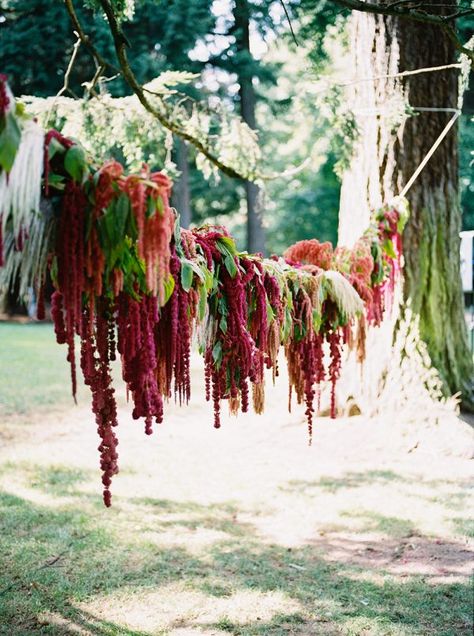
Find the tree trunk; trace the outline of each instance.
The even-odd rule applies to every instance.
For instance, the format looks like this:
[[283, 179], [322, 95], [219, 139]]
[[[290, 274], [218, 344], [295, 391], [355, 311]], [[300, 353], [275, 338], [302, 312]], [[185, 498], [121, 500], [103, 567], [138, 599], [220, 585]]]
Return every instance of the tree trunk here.
[[[234, 17], [237, 54], [239, 58], [237, 65], [237, 70], [239, 86], [240, 108], [242, 118], [250, 128], [256, 130], [256, 118], [255, 114], [256, 98], [253, 82], [253, 61], [250, 49], [250, 12], [247, 0], [236, 0], [233, 13]], [[247, 211], [247, 248], [249, 252], [265, 252], [265, 236], [263, 224], [263, 209], [261, 191], [254, 182], [244, 181], [246, 195]]]
[[[394, 379], [409, 400], [423, 383], [430, 384], [424, 371], [412, 373], [415, 367], [427, 368], [426, 352], [438, 372], [444, 396], [461, 392], [464, 406], [472, 409], [474, 368], [468, 346], [460, 277], [459, 234], [461, 223], [458, 176], [457, 135], [455, 127], [449, 133], [408, 192], [411, 214], [403, 239], [405, 262], [403, 296], [400, 306], [379, 332], [371, 334], [370, 348], [376, 352], [367, 362], [367, 368], [375, 367], [378, 379], [372, 400], [381, 395]], [[413, 116], [397, 118], [403, 98], [415, 108], [457, 108], [458, 69], [443, 71], [355, 84], [352, 90], [352, 98], [360, 134], [355, 150], [353, 164], [344, 177], [341, 191], [340, 242], [350, 245], [368, 225], [370, 210], [398, 194], [431, 148], [453, 114], [444, 112], [421, 112]], [[354, 65], [356, 78], [390, 75], [398, 72], [453, 63], [457, 60], [453, 45], [440, 29], [429, 25], [355, 12], [351, 18], [351, 61]], [[403, 377], [403, 366], [417, 358], [412, 372]], [[394, 355], [391, 347], [395, 341], [400, 346]], [[407, 347], [407, 333], [412, 346]], [[359, 392], [352, 386], [352, 393]]]
[[175, 183], [173, 188], [172, 199], [172, 205], [176, 208], [180, 215], [180, 227], [187, 228], [191, 225], [192, 215], [190, 196], [189, 175], [188, 148], [186, 144], [182, 139], [177, 137], [175, 141], [176, 145], [175, 155], [176, 161], [176, 165], [181, 174]]

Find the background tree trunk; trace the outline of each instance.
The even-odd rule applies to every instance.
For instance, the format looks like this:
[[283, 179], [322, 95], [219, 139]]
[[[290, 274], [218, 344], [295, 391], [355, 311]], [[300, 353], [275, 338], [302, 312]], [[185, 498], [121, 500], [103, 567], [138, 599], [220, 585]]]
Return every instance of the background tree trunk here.
[[[256, 96], [253, 81], [253, 62], [250, 49], [250, 12], [247, 0], [236, 0], [234, 7], [234, 19], [237, 54], [240, 58], [237, 65], [238, 80], [239, 84], [240, 109], [242, 118], [251, 129], [256, 129], [256, 118], [255, 114]], [[244, 181], [245, 186], [247, 210], [247, 248], [249, 252], [265, 252], [265, 236], [263, 224], [263, 213], [262, 198], [259, 187], [254, 182]]]
[[[461, 226], [458, 177], [457, 132], [455, 127], [448, 134], [408, 193], [411, 215], [403, 238], [405, 261], [403, 300], [400, 307], [380, 330], [372, 330], [370, 351], [376, 351], [365, 366], [379, 379], [370, 378], [377, 391], [365, 400], [372, 402], [396, 379], [399, 390], [414, 394], [423, 383], [430, 384], [424, 372], [402, 374], [408, 358], [427, 369], [426, 350], [439, 375], [444, 395], [462, 392], [463, 404], [472, 410], [474, 369], [468, 346], [459, 268], [459, 233]], [[456, 69], [412, 76], [404, 79], [387, 78], [376, 82], [364, 82], [353, 85], [352, 95], [360, 136], [355, 148], [353, 164], [344, 177], [341, 194], [340, 243], [350, 245], [368, 225], [370, 210], [398, 194], [429, 150], [453, 113], [425, 112], [399, 120], [400, 106], [404, 98], [414, 107], [456, 108], [458, 73]], [[351, 62], [355, 65], [355, 78], [389, 75], [402, 71], [454, 63], [456, 59], [454, 47], [441, 30], [432, 26], [355, 12], [351, 18]], [[394, 359], [390, 346], [398, 339], [399, 348]], [[355, 394], [362, 390], [352, 382], [351, 392]], [[408, 332], [410, 347], [406, 346]], [[392, 371], [398, 365], [399, 373]], [[400, 342], [401, 331], [405, 339]]]
[[180, 223], [182, 227], [187, 228], [190, 226], [192, 219], [191, 198], [190, 194], [189, 175], [188, 146], [181, 138], [175, 137], [175, 157], [176, 165], [181, 174], [173, 186], [172, 199], [172, 205], [176, 208], [180, 215]]

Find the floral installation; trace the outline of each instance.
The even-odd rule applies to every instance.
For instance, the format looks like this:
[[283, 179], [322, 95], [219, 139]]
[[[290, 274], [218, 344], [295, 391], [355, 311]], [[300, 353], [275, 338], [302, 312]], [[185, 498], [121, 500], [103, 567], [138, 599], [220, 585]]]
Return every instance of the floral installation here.
[[143, 167], [139, 174], [126, 174], [121, 164], [112, 160], [99, 167], [90, 159], [77, 141], [65, 138], [55, 130], [44, 132], [15, 102], [4, 77], [0, 75], [0, 284], [4, 289], [19, 280], [21, 293], [32, 286], [37, 290], [38, 318], [45, 318], [43, 286], [49, 274], [55, 289], [51, 299], [51, 311], [57, 342], [66, 346], [71, 371], [72, 393], [76, 395], [78, 366], [90, 391], [98, 433], [104, 504], [111, 505], [111, 479], [118, 471], [117, 407], [110, 365], [120, 359], [123, 380], [133, 407], [132, 418], [143, 420], [146, 435], [153, 433], [153, 424], [163, 422], [165, 402], [173, 397], [182, 405], [191, 398], [190, 356], [194, 334], [204, 361], [206, 399], [212, 402], [215, 428], [220, 428], [222, 402], [227, 401], [231, 413], [245, 412], [252, 406], [257, 414], [264, 410], [266, 368], [277, 377], [279, 350], [283, 348], [288, 368], [290, 409], [293, 395], [305, 408], [310, 444], [322, 383], [331, 385], [331, 416], [336, 417], [336, 385], [340, 374], [343, 346], [355, 348], [360, 361], [364, 360], [366, 324], [379, 325], [390, 302], [401, 265], [401, 234], [407, 215], [404, 201], [383, 208], [374, 214], [369, 228], [350, 250], [312, 239], [291, 245], [282, 257], [267, 258], [238, 251], [234, 240], [223, 226], [206, 226], [190, 230], [180, 229], [177, 213], [170, 207], [171, 182], [165, 174]]

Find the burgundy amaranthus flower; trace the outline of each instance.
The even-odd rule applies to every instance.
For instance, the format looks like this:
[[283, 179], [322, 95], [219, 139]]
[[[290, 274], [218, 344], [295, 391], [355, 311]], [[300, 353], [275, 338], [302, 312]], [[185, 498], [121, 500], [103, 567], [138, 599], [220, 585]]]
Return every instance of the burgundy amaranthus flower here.
[[118, 333], [117, 349], [122, 358], [122, 370], [123, 378], [132, 397], [134, 406], [132, 415], [134, 419], [145, 418], [145, 433], [152, 434], [152, 420], [155, 419], [157, 423], [161, 423], [163, 418], [163, 403], [156, 376], [157, 362], [154, 335], [154, 331], [159, 319], [157, 301], [156, 297], [143, 295], [138, 301], [132, 298], [123, 292], [118, 299], [118, 315], [117, 319]]
[[331, 385], [331, 417], [336, 418], [336, 394], [335, 396], [336, 383], [340, 376], [341, 362], [341, 337], [338, 329], [327, 333], [327, 338], [330, 348], [330, 354], [331, 360], [328, 372]]
[[81, 334], [82, 312], [82, 297], [85, 287], [84, 265], [85, 261], [85, 231], [86, 213], [88, 205], [87, 199], [82, 188], [73, 181], [69, 181], [66, 186], [59, 222], [56, 247], [58, 271], [58, 290], [61, 294], [63, 307], [66, 338], [68, 346], [68, 358], [71, 368], [72, 392], [75, 400], [77, 388], [75, 355], [74, 334]]
[[86, 307], [82, 315], [81, 364], [85, 384], [89, 386], [92, 393], [92, 408], [96, 418], [97, 428], [101, 442], [98, 448], [100, 455], [100, 464], [102, 472], [103, 494], [104, 503], [108, 508], [111, 504], [111, 495], [110, 488], [112, 477], [118, 473], [118, 456], [117, 452], [118, 440], [114, 430], [118, 423], [117, 418], [117, 410], [110, 368], [110, 344], [109, 340], [113, 318], [113, 308], [106, 302], [100, 302], [96, 309], [94, 322], [94, 312], [92, 306]]
[[197, 299], [192, 288], [187, 293], [181, 285], [180, 272], [180, 261], [173, 246], [170, 266], [170, 270], [175, 282], [173, 293], [161, 312], [160, 320], [155, 330], [155, 339], [158, 362], [157, 374], [159, 387], [164, 396], [171, 397], [173, 379], [174, 377], [174, 392], [179, 404], [188, 403], [191, 391], [190, 378], [191, 325], [195, 310], [195, 304]]
[[0, 117], [4, 117], [8, 111], [10, 106], [10, 100], [7, 93], [7, 76], [3, 74], [0, 74]]

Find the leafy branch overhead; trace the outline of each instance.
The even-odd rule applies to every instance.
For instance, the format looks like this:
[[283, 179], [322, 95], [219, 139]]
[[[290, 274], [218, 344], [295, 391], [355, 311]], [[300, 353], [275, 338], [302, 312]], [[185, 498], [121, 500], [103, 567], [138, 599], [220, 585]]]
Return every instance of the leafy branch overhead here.
[[[107, 69], [115, 73], [120, 73], [143, 107], [166, 129], [194, 146], [208, 162], [230, 177], [253, 180], [265, 177], [259, 169], [260, 154], [255, 134], [239, 119], [223, 112], [210, 113], [192, 103], [191, 107], [189, 98], [178, 95], [179, 99], [171, 102], [169, 98], [176, 92], [162, 89], [165, 83], [168, 88], [173, 81], [170, 76], [161, 80], [157, 79], [148, 84], [141, 84], [132, 69], [127, 54], [127, 49], [130, 45], [122, 30], [121, 23], [117, 13], [117, 3], [100, 0], [99, 4], [104, 13], [112, 35], [117, 62], [111, 62], [104, 58], [82, 26], [72, 0], [63, 0], [76, 33], [93, 58], [100, 74]], [[180, 76], [178, 79], [181, 84], [191, 80], [192, 76]], [[216, 125], [220, 134], [215, 134]], [[225, 148], [222, 142], [225, 137], [226, 143]], [[118, 3], [123, 9], [126, 4]]]

